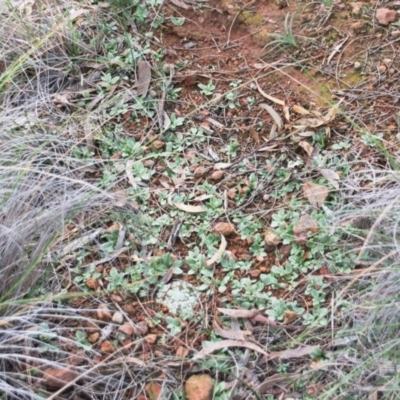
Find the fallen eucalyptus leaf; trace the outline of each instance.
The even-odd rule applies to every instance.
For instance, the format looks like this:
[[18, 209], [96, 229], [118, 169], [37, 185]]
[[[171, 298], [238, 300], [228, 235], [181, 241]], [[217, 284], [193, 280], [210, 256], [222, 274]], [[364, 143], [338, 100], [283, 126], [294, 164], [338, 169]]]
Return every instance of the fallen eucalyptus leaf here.
[[138, 74], [137, 85], [137, 92], [138, 96], [146, 96], [148, 92], [151, 80], [151, 68], [148, 62], [146, 61], [138, 61], [138, 71], [137, 76]]
[[298, 114], [303, 115], [309, 115], [310, 113], [309, 111], [299, 105], [293, 105], [292, 109], [294, 109], [292, 110]]
[[240, 340], [244, 340], [245, 338], [242, 331], [237, 332], [232, 330], [228, 330], [224, 329], [220, 326], [216, 320], [214, 320], [213, 323], [213, 329], [216, 334], [221, 337], [225, 339]]
[[171, 206], [173, 206], [183, 211], [190, 213], [199, 213], [204, 212], [207, 210], [202, 206], [198, 206], [188, 205], [181, 203], [177, 203], [172, 201], [172, 193], [170, 193], [168, 197], [168, 204]]
[[269, 100], [273, 102], [282, 106], [285, 106], [285, 102], [281, 100], [269, 95], [262, 90], [257, 81], [255, 81], [255, 82], [260, 93], [263, 96]]
[[259, 346], [250, 341], [240, 340], [225, 340], [213, 343], [202, 350], [196, 354], [193, 358], [193, 360], [197, 360], [205, 358], [208, 355], [218, 350], [225, 349], [231, 347], [242, 347], [250, 349], [262, 354], [268, 358], [269, 358], [269, 354], [263, 349]]
[[215, 254], [208, 260], [206, 262], [206, 266], [210, 268], [211, 267], [215, 264], [214, 263], [218, 262], [223, 255], [224, 251], [226, 250], [227, 244], [225, 237], [222, 234], [221, 236], [221, 243], [219, 248]]
[[326, 200], [329, 195], [329, 190], [326, 186], [315, 184], [311, 182], [305, 182], [303, 186], [303, 192], [305, 196], [313, 207], [320, 207], [324, 204]]
[[328, 181], [334, 188], [338, 190], [339, 188], [339, 182], [340, 178], [338, 174], [334, 171], [330, 169], [319, 169], [319, 171], [324, 178], [328, 180]]
[[261, 103], [260, 106], [260, 107], [264, 109], [270, 114], [277, 126], [279, 131], [283, 128], [283, 121], [282, 119], [276, 111], [270, 106], [265, 103]]
[[218, 311], [225, 315], [235, 318], [253, 318], [260, 313], [260, 311], [256, 309], [247, 310], [245, 309], [233, 309], [221, 308], [217, 308]]
[[300, 146], [305, 150], [309, 157], [310, 156], [311, 156], [314, 150], [313, 146], [307, 142], [305, 141], [300, 141], [299, 143], [299, 147]]

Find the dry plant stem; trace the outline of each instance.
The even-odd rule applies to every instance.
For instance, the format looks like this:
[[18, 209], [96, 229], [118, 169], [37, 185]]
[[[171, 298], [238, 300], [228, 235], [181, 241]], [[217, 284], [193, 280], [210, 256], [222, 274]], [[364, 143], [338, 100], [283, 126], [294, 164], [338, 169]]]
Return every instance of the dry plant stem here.
[[375, 221], [372, 227], [371, 227], [367, 237], [361, 250], [357, 258], [358, 259], [360, 259], [364, 254], [370, 242], [371, 241], [377, 227], [381, 222], [387, 214], [399, 200], [400, 199], [400, 195], [394, 198]]
[[377, 261], [372, 265], [364, 270], [351, 281], [350, 281], [344, 289], [342, 289], [340, 294], [342, 295], [352, 286], [362, 277], [366, 275], [370, 272], [376, 270], [378, 265], [383, 263], [385, 260], [389, 259], [395, 255], [399, 253], [398, 250], [392, 250], [391, 252], [383, 257]]

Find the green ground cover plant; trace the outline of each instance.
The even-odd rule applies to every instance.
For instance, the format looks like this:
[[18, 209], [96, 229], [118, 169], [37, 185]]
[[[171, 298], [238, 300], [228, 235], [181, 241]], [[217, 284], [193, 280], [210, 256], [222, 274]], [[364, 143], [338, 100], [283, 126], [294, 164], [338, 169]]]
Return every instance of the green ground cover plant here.
[[[210, 388], [204, 399], [252, 398], [273, 399], [279, 396], [330, 399], [395, 398], [399, 388], [397, 323], [399, 154], [393, 127], [379, 130], [372, 124], [370, 104], [359, 100], [356, 106], [339, 90], [328, 102], [322, 94], [308, 101], [322, 83], [322, 72], [315, 69], [316, 77], [296, 87], [307, 91], [307, 96], [298, 95], [286, 82], [299, 83], [322, 48], [330, 61], [337, 51], [323, 48], [326, 37], [304, 40], [307, 23], [321, 23], [321, 13], [311, 22], [290, 10], [277, 11], [284, 33], [268, 32], [276, 40], [257, 47], [262, 58], [249, 61], [245, 45], [239, 53], [237, 30], [251, 28], [237, 23], [243, 10], [208, 2], [120, 1], [107, 2], [1, 4], [0, 99], [0, 278], [0, 397], [6, 399], [108, 399], [152, 398], [193, 399], [187, 386], [189, 376], [203, 376]], [[194, 27], [220, 15], [232, 15], [223, 40], [206, 41]], [[228, 51], [227, 61], [207, 62], [211, 47], [218, 54]], [[341, 9], [335, 4], [311, 4], [327, 15]], [[262, 53], [274, 44], [273, 58], [267, 64]], [[308, 49], [304, 58], [293, 52]]]

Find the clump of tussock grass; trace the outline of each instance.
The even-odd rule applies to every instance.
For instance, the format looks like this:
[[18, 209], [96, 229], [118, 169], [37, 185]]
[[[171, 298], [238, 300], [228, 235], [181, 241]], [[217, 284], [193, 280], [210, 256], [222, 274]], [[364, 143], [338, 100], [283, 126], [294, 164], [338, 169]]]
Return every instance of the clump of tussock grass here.
[[[335, 382], [320, 398], [333, 398], [366, 399], [374, 393], [382, 399], [396, 399], [400, 390], [400, 378], [398, 372], [400, 364], [399, 312], [400, 298], [400, 175], [399, 171], [379, 170], [367, 165], [364, 169], [360, 169], [351, 173], [345, 181], [344, 199], [346, 203], [335, 213], [334, 223], [346, 232], [347, 247], [356, 247], [357, 258], [355, 264], [357, 272], [343, 278], [335, 300], [337, 305], [335, 315], [339, 327], [336, 333], [337, 337], [348, 338], [348, 345], [335, 351], [335, 367], [332, 371], [336, 377]], [[369, 221], [365, 225], [359, 221]]]
[[[122, 353], [116, 352], [98, 362], [99, 352], [91, 347], [83, 346], [76, 336], [76, 331], [89, 332], [88, 325], [98, 324], [100, 331], [108, 325], [96, 320], [95, 308], [99, 300], [91, 293], [92, 307], [74, 308], [68, 305], [68, 299], [82, 294], [67, 293], [68, 283], [56, 268], [65, 243], [64, 235], [71, 220], [78, 228], [78, 237], [100, 226], [106, 226], [107, 218], [113, 211], [122, 212], [120, 204], [112, 193], [119, 183], [119, 177], [109, 183], [106, 189], [98, 184], [99, 170], [104, 160], [99, 159], [83, 160], [75, 156], [75, 148], [83, 144], [83, 138], [77, 134], [88, 111], [79, 110], [73, 114], [56, 106], [53, 94], [62, 94], [65, 89], [72, 86], [71, 81], [79, 80], [80, 63], [83, 55], [96, 57], [96, 46], [88, 47], [84, 34], [76, 31], [63, 16], [74, 4], [36, 4], [37, 8], [28, 17], [15, 8], [5, 7], [3, 2], [0, 11], [4, 18], [0, 28], [2, 69], [0, 73], [0, 323], [0, 393], [2, 398], [13, 399], [73, 398], [112, 399], [132, 398], [138, 385], [137, 370], [148, 371], [139, 362], [133, 366], [126, 361], [114, 362]], [[76, 377], [69, 387], [55, 395], [57, 388], [46, 387], [46, 370], [72, 368]], [[75, 355], [82, 359], [76, 364], [70, 358]], [[140, 341], [131, 346], [140, 346]], [[148, 363], [149, 368], [158, 369]]]

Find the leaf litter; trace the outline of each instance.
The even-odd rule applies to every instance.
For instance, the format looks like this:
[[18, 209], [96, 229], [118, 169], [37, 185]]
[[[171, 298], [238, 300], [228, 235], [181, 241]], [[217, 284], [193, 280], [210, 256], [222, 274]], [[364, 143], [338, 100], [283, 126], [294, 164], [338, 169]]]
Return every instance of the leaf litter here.
[[[170, 154], [170, 167], [163, 167], [157, 147], [143, 170], [137, 169], [135, 160], [122, 155], [130, 147], [109, 150], [112, 156], [123, 158], [127, 184], [122, 190], [141, 204], [142, 209], [161, 219], [153, 225], [161, 228], [144, 246], [137, 240], [129, 241], [133, 229], [120, 229], [116, 236], [112, 256], [102, 256], [99, 245], [105, 242], [103, 234], [112, 235], [111, 231], [101, 228], [95, 236], [90, 232], [65, 246], [63, 256], [74, 254], [81, 257], [81, 250], [90, 249], [91, 255], [83, 255], [88, 270], [92, 270], [91, 280], [104, 289], [109, 281], [111, 265], [118, 265], [116, 277], [123, 282], [132, 271], [124, 272], [130, 262], [138, 269], [141, 263], [154, 272], [154, 261], [165, 268], [154, 275], [169, 278], [158, 280], [164, 284], [179, 278], [210, 287], [217, 293], [233, 262], [243, 265], [250, 261], [251, 268], [235, 269], [225, 292], [212, 303], [208, 294], [202, 297], [202, 306], [217, 309], [223, 316], [232, 318], [229, 330], [214, 319], [202, 329], [212, 328], [223, 340], [199, 349], [210, 338], [204, 335], [193, 347], [185, 337], [197, 335], [195, 325], [200, 326], [205, 322], [194, 321], [190, 324], [180, 320], [167, 309], [160, 310], [170, 318], [168, 325], [164, 321], [157, 324], [159, 310], [143, 301], [143, 296], [127, 292], [127, 286], [117, 283], [104, 298], [104, 302], [113, 299], [135, 325], [140, 319], [156, 338], [167, 332], [170, 348], [178, 350], [175, 339], [195, 353], [191, 360], [203, 359], [225, 348], [243, 348], [266, 356], [266, 360], [307, 358], [318, 346], [307, 345], [276, 351], [256, 343], [264, 337], [255, 333], [258, 327], [274, 327], [281, 335], [284, 325], [301, 330], [303, 311], [296, 308], [297, 303], [288, 301], [288, 309], [278, 315], [279, 307], [272, 307], [273, 300], [290, 299], [290, 292], [276, 289], [286, 278], [282, 276], [275, 282], [271, 277], [275, 263], [283, 272], [288, 257], [279, 259], [286, 250], [288, 235], [284, 228], [290, 226], [292, 249], [299, 245], [305, 256], [311, 235], [317, 235], [321, 227], [311, 215], [292, 213], [277, 223], [276, 229], [282, 237], [271, 253], [262, 241], [262, 234], [269, 226], [275, 208], [286, 209], [290, 199], [301, 193], [313, 209], [324, 209], [331, 193], [328, 187], [310, 178], [300, 184], [294, 178], [304, 150], [312, 160], [320, 134], [329, 139], [327, 133], [340, 119], [338, 105], [322, 108], [300, 95], [293, 95], [282, 80], [279, 88], [260, 75], [254, 81], [256, 90], [248, 91], [237, 100], [216, 93], [202, 118], [197, 112], [204, 100], [196, 91], [196, 82], [184, 81], [181, 88], [185, 101], [173, 101], [172, 73], [161, 90], [155, 86], [153, 92], [150, 63], [146, 58], [137, 62], [136, 94], [145, 98], [155, 96], [158, 103], [148, 113], [131, 118], [128, 112], [110, 118], [116, 126], [121, 120], [127, 136], [139, 137], [138, 142], [145, 143], [144, 130], [154, 143], [159, 135], [146, 128], [156, 126], [154, 110], [158, 111], [160, 138]], [[174, 61], [174, 52], [183, 58], [185, 46], [180, 46], [181, 41], [191, 40], [186, 31], [180, 36], [179, 26], [171, 24], [166, 36], [168, 62]], [[93, 345], [96, 350], [106, 352], [99, 360], [106, 361], [113, 351], [122, 350], [130, 342], [117, 343], [113, 326], [109, 324], [108, 340], [102, 335], [101, 343]], [[132, 363], [144, 370], [149, 364], [157, 341], [150, 341], [138, 357], [130, 357]], [[315, 169], [334, 189], [339, 189], [339, 165]], [[235, 229], [211, 237], [211, 228], [226, 215], [235, 219]], [[107, 93], [102, 92], [86, 107], [94, 111], [104, 99], [110, 99], [124, 88], [122, 84], [112, 84]], [[171, 189], [178, 187], [194, 195], [190, 201], [202, 201], [205, 205], [193, 205], [173, 201]], [[199, 162], [199, 153], [210, 155], [204, 174], [195, 183], [189, 169]], [[85, 119], [84, 130], [87, 147], [94, 152], [103, 151], [97, 140], [95, 146], [90, 119]], [[111, 324], [115, 306], [101, 303], [96, 317], [104, 323]], [[175, 171], [186, 168], [173, 164], [189, 149], [194, 150], [193, 162], [187, 158], [187, 174], [176, 176]], [[274, 121], [265, 131], [262, 120], [250, 106], [254, 100]], [[233, 88], [221, 76], [207, 71], [218, 84], [218, 90], [227, 92]], [[262, 393], [272, 386], [281, 384], [279, 373], [265, 379]], [[174, 0], [170, 2], [190, 17], [192, 3]], [[153, 289], [157, 284], [146, 271], [134, 278], [139, 282], [149, 280]], [[49, 374], [64, 376], [69, 385], [75, 380], [73, 376], [68, 377], [68, 367]], [[236, 202], [248, 200], [244, 214], [234, 214]], [[183, 129], [176, 122], [180, 116], [189, 117], [195, 115]], [[208, 235], [200, 236], [203, 220], [209, 224]], [[281, 183], [276, 174], [271, 180], [268, 174], [289, 172]], [[163, 260], [167, 253], [163, 240], [174, 253], [170, 260]], [[127, 323], [120, 325], [119, 332], [131, 336]], [[261, 282], [267, 282], [262, 289], [256, 287], [249, 294], [244, 283], [250, 288]], [[244, 298], [250, 299], [259, 296], [258, 303], [239, 303]], [[283, 165], [278, 160], [281, 153], [290, 155]], [[129, 242], [129, 251], [136, 252], [128, 257], [124, 250], [125, 242]], [[233, 296], [234, 285], [242, 282], [244, 286]], [[72, 96], [63, 105], [73, 106], [77, 99]], [[145, 185], [138, 174], [150, 172]], [[283, 183], [293, 182], [297, 185], [291, 192]], [[269, 90], [261, 88], [271, 88], [284, 100], [268, 94]], [[180, 220], [178, 229], [173, 233], [171, 227], [175, 220]], [[291, 372], [285, 376], [299, 379], [291, 364]], [[243, 78], [245, 67], [237, 63], [242, 70], [237, 76], [238, 81]], [[202, 79], [203, 70], [193, 72], [196, 79]], [[250, 132], [252, 142], [247, 142], [242, 132]], [[107, 82], [98, 82], [99, 91], [107, 87]], [[268, 64], [258, 64], [260, 71], [268, 70]], [[256, 189], [266, 182], [265, 189], [258, 195]], [[200, 272], [194, 274], [189, 265], [196, 265]], [[150, 146], [143, 146], [142, 150], [149, 157]], [[305, 301], [312, 310], [312, 299], [308, 296]], [[262, 296], [268, 293], [271, 297], [263, 303]], [[128, 106], [139, 110], [139, 102]], [[134, 333], [141, 337], [148, 332], [142, 331]], [[201, 122], [205, 114], [208, 128]], [[141, 198], [135, 194], [143, 190], [145, 194]], [[279, 190], [289, 190], [279, 198]], [[253, 217], [243, 224], [240, 219]], [[213, 168], [215, 173], [207, 175], [207, 171]], [[257, 158], [264, 150], [268, 155]], [[190, 352], [180, 351], [186, 358]], [[202, 50], [199, 45], [196, 51], [201, 55]], [[245, 28], [239, 23], [238, 32]], [[303, 148], [296, 155], [297, 146]], [[259, 146], [265, 140], [269, 145]], [[145, 255], [144, 248], [152, 255]], [[144, 234], [140, 238], [145, 243]]]

